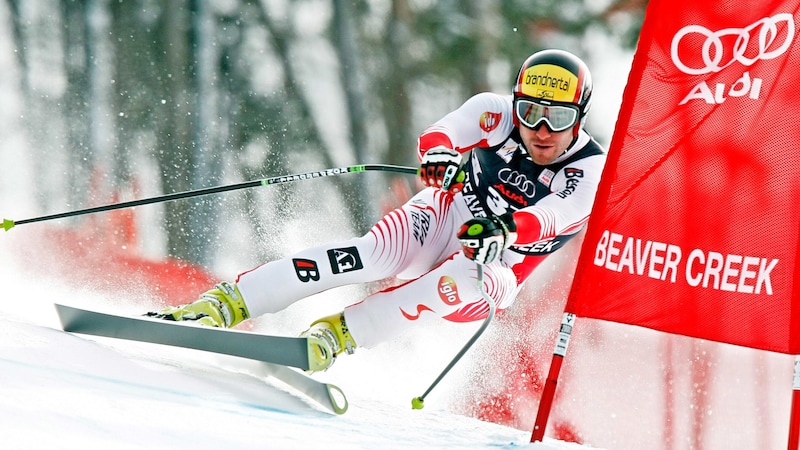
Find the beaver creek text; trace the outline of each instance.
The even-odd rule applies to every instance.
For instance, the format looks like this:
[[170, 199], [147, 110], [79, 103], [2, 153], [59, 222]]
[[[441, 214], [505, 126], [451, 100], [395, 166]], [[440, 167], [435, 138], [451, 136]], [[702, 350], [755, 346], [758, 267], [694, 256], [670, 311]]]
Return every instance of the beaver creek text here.
[[628, 273], [632, 275], [645, 276], [655, 279], [674, 283], [684, 281], [691, 286], [739, 293], [772, 295], [771, 273], [780, 260], [747, 255], [727, 254], [696, 248], [686, 253], [679, 245], [628, 237], [605, 230], [595, 248], [594, 264], [612, 271]]

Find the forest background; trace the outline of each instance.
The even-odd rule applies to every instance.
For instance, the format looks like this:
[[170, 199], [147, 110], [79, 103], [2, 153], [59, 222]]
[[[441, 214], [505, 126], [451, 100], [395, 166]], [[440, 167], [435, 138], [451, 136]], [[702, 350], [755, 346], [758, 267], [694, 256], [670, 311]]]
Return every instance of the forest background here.
[[[416, 166], [415, 139], [425, 127], [479, 91], [510, 92], [518, 67], [529, 54], [551, 46], [575, 52], [595, 70], [595, 109], [586, 127], [607, 147], [646, 4], [644, 0], [483, 1], [383, 0], [336, 1], [314, 0], [124, 0], [7, 0], [7, 28], [15, 70], [1, 75], [3, 84], [20, 94], [5, 101], [7, 133], [3, 152], [22, 147], [29, 149], [26, 181], [18, 184], [16, 210], [3, 212], [17, 219], [229, 183], [354, 164], [380, 163]], [[235, 265], [239, 270], [285, 254], [297, 237], [305, 243], [364, 233], [389, 208], [396, 206], [417, 188], [413, 177], [372, 173], [336, 177], [138, 208], [135, 220], [148, 232], [120, 240], [157, 259], [166, 256], [216, 269]], [[79, 227], [92, 217], [66, 220], [67, 225]]]

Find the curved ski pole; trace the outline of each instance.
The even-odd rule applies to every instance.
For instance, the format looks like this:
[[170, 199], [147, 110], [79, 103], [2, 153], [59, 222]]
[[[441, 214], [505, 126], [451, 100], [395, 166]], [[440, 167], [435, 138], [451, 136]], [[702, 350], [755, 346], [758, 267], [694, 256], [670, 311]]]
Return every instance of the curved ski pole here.
[[424, 406], [424, 400], [430, 393], [463, 356], [482, 334], [494, 317], [496, 310], [496, 305], [494, 301], [488, 294], [484, 286], [483, 265], [477, 263], [477, 278], [480, 291], [485, 300], [489, 305], [489, 311], [486, 318], [480, 327], [470, 339], [455, 356], [454, 358], [421, 396], [412, 399], [412, 409], [422, 409]]
[[337, 175], [370, 171], [385, 171], [418, 175], [418, 168], [383, 164], [365, 164], [327, 169], [319, 171], [280, 176], [227, 185], [181, 192], [143, 199], [112, 204], [56, 214], [49, 215], [16, 221], [8, 219], [3, 219], [3, 228], [8, 231], [17, 225], [89, 214], [149, 204], [169, 201], [218, 193], [241, 189], [270, 185]]

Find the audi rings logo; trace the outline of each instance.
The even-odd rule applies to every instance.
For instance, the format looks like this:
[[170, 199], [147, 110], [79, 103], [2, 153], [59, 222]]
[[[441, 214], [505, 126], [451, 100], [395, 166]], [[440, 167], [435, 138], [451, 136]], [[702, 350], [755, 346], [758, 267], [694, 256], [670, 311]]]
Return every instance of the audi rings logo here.
[[[728, 28], [713, 32], [699, 25], [689, 25], [679, 30], [674, 37], [671, 44], [671, 58], [676, 67], [684, 73], [690, 75], [700, 75], [718, 72], [736, 62], [749, 66], [760, 60], [773, 59], [785, 53], [793, 41], [795, 29], [794, 18], [790, 13], [781, 13], [774, 16], [763, 18], [744, 28]], [[703, 65], [698, 67], [687, 61], [697, 61], [696, 55], [681, 53], [698, 47], [686, 45], [681, 46], [682, 40], [693, 34], [697, 34], [706, 38], [699, 50]], [[731, 43], [733, 48], [724, 48]]]
[[502, 182], [512, 186], [516, 186], [522, 193], [529, 197], [533, 197], [535, 193], [535, 184], [524, 175], [508, 168], [503, 168], [498, 173], [498, 177]]

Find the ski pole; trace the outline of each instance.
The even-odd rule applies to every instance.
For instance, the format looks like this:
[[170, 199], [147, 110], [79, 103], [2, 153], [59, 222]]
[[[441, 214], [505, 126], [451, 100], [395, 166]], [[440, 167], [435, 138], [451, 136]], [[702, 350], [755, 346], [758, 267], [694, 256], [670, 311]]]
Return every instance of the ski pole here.
[[445, 376], [463, 356], [474, 343], [481, 335], [491, 322], [495, 314], [496, 309], [496, 305], [493, 299], [487, 293], [484, 286], [483, 265], [477, 263], [477, 278], [480, 291], [484, 299], [489, 305], [489, 311], [487, 317], [480, 327], [470, 339], [455, 356], [452, 360], [434, 381], [426, 391], [420, 396], [412, 399], [412, 409], [418, 410], [424, 408], [424, 400]]
[[169, 194], [148, 198], [118, 203], [61, 213], [15, 221], [8, 219], [3, 219], [3, 228], [8, 231], [17, 225], [64, 218], [89, 214], [149, 204], [201, 196], [230, 191], [249, 188], [331, 176], [349, 173], [355, 173], [369, 171], [384, 171], [409, 174], [418, 174], [418, 168], [384, 164], [365, 164], [334, 168], [298, 174], [279, 176], [257, 180]]

